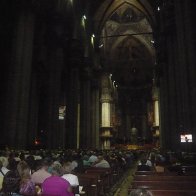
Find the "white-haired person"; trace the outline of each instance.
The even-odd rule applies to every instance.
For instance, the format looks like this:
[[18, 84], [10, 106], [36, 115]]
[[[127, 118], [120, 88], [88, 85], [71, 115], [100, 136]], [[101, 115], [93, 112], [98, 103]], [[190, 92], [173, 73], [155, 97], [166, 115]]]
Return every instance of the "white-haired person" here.
[[52, 176], [49, 177], [45, 179], [45, 180], [42, 184], [42, 196], [61, 196], [73, 196], [72, 189], [70, 183], [66, 180], [61, 177], [63, 173], [63, 169], [61, 165], [59, 164], [55, 164], [51, 166], [53, 167], [52, 168], [51, 172]]
[[78, 195], [79, 191], [79, 181], [77, 176], [73, 174], [72, 175], [73, 166], [72, 168], [72, 163], [68, 161], [69, 162], [65, 162], [63, 165], [63, 167], [64, 173], [62, 177], [63, 178], [69, 182], [75, 195]]
[[153, 196], [152, 192], [146, 189], [142, 188], [137, 188], [139, 189], [135, 189], [130, 192], [129, 196]]

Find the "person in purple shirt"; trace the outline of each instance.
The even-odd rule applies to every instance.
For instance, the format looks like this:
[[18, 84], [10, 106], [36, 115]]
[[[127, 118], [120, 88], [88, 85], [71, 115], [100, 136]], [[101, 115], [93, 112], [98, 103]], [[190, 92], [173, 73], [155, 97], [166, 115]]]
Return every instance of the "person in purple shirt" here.
[[73, 195], [70, 183], [66, 180], [60, 177], [63, 173], [63, 167], [58, 164], [54, 165], [53, 164], [52, 171], [52, 176], [49, 177], [45, 179], [45, 180], [42, 184], [42, 196], [73, 196]]

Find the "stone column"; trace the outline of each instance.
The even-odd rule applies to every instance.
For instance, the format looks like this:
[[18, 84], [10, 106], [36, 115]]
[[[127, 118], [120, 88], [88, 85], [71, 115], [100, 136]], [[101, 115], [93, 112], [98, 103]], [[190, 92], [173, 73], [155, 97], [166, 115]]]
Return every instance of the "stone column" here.
[[[195, 102], [196, 94], [196, 87], [195, 83], [196, 81], [195, 76], [196, 72], [195, 67], [196, 60], [195, 55], [196, 50], [195, 41], [196, 40], [195, 35], [196, 30], [195, 29], [195, 5], [196, 7], [195, 1], [179, 1], [175, 0], [175, 7], [176, 25], [177, 29], [178, 55], [177, 61], [180, 68], [181, 79], [179, 79], [179, 84], [181, 88], [181, 102], [182, 112], [181, 114], [183, 130], [186, 133], [193, 134], [194, 139], [196, 136], [196, 130], [195, 132], [196, 125], [195, 120], [196, 110], [195, 112], [196, 106]], [[196, 144], [194, 142], [188, 146], [193, 149], [196, 147]], [[180, 129], [178, 134], [180, 136]]]
[[[190, 81], [196, 79], [191, 79], [190, 74], [195, 69], [191, 69], [189, 65], [191, 60], [190, 56], [191, 52], [187, 52], [192, 44], [187, 45], [189, 38], [188, 39], [189, 34], [187, 30], [192, 28], [190, 24], [190, 16], [187, 11], [191, 9], [191, 6], [189, 5], [190, 1], [180, 1], [174, 0], [174, 4], [169, 3], [164, 6], [169, 6], [169, 9], [164, 10], [174, 10], [170, 13], [165, 14], [162, 27], [163, 34], [167, 35], [164, 37], [162, 36], [162, 40], [161, 44], [163, 57], [161, 60], [163, 61], [162, 66], [162, 73], [160, 85], [160, 109], [161, 113], [160, 118], [161, 138], [161, 144], [164, 148], [173, 150], [180, 149], [181, 146], [180, 141], [180, 135], [182, 130], [182, 126], [185, 131], [192, 131], [192, 124], [194, 116], [192, 110], [191, 101], [191, 97], [192, 88]], [[167, 20], [168, 14], [171, 20]], [[188, 14], [186, 18], [186, 14]], [[189, 28], [187, 29], [187, 25]]]
[[[38, 135], [41, 135], [44, 145], [48, 148], [54, 149], [55, 148], [62, 147], [64, 142], [63, 133], [64, 130], [61, 129], [59, 118], [59, 107], [61, 103], [60, 99], [62, 83], [62, 72], [64, 65], [64, 58], [63, 41], [61, 36], [62, 32], [61, 30], [62, 24], [58, 20], [58, 15], [52, 16], [47, 19], [48, 24], [44, 23], [47, 21], [42, 21], [41, 26], [38, 22], [37, 31], [37, 40], [36, 45], [38, 52], [36, 50], [36, 57], [35, 66], [37, 66], [36, 75], [37, 73], [37, 79], [39, 100], [38, 127]], [[44, 132], [40, 133], [42, 129]]]
[[72, 39], [70, 44], [70, 48], [71, 54], [69, 61], [70, 61], [69, 68], [69, 72], [68, 89], [67, 94], [68, 92], [67, 99], [67, 109], [66, 128], [66, 132], [65, 136], [66, 138], [65, 146], [69, 148], [77, 148], [78, 144], [77, 143], [79, 140], [78, 135], [79, 137], [78, 132], [80, 132], [79, 128], [81, 128], [77, 125], [81, 124], [80, 122], [80, 118], [78, 115], [78, 111], [81, 103], [80, 102], [80, 79], [79, 81], [80, 73], [80, 66], [83, 65], [82, 50], [80, 41], [76, 39]]
[[32, 76], [31, 86], [30, 97], [31, 97], [29, 103], [29, 115], [28, 128], [27, 139], [27, 147], [31, 147], [34, 146], [35, 142], [36, 137], [37, 139], [38, 125], [38, 105], [39, 101], [38, 92], [38, 88], [36, 82], [35, 76], [33, 73], [34, 77]]
[[101, 82], [101, 100], [100, 98], [101, 106], [101, 128], [100, 126], [101, 132], [100, 131], [101, 141], [101, 145], [102, 149], [110, 149], [110, 140], [112, 136], [111, 129], [112, 131], [111, 122], [111, 103], [112, 99], [111, 94], [111, 89], [109, 77], [109, 74], [105, 73], [102, 75]]
[[99, 143], [100, 143], [99, 138], [100, 140], [99, 136], [100, 137], [99, 131], [100, 125], [100, 103], [99, 99], [100, 97], [99, 86], [96, 81], [94, 82], [97, 83], [91, 86], [92, 102], [92, 135], [93, 133], [92, 142], [92, 147], [97, 148], [101, 147], [100, 146]]
[[91, 88], [90, 63], [89, 59], [85, 59], [84, 63], [84, 67], [81, 71], [81, 80], [80, 84], [81, 88], [81, 95], [80, 99], [81, 103], [81, 129], [80, 131], [81, 143], [80, 147], [85, 148], [91, 147], [92, 145], [92, 139], [93, 137], [91, 125], [92, 121], [92, 113], [91, 92]]
[[25, 148], [26, 146], [28, 127], [28, 121], [29, 105], [30, 95], [29, 97], [30, 89], [31, 74], [32, 58], [33, 45], [34, 33], [34, 14], [28, 10], [26, 11], [22, 11], [18, 13], [18, 17], [16, 20], [16, 26], [15, 33], [13, 41], [13, 48], [12, 53], [10, 56], [12, 62], [8, 77], [7, 95], [5, 112], [6, 120], [5, 125], [6, 139], [5, 139], [10, 146], [18, 148]]
[[147, 139], [147, 119], [146, 115], [143, 115], [141, 116], [142, 120], [142, 139]]

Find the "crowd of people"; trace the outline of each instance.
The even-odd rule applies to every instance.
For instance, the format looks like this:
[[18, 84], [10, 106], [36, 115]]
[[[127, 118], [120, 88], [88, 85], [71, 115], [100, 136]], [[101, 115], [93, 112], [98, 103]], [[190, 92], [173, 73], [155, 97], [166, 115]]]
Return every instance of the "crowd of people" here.
[[149, 171], [166, 172], [167, 170], [171, 170], [184, 162], [196, 163], [195, 156], [191, 156], [190, 154], [174, 153], [163, 153], [154, 150], [150, 151], [142, 151], [120, 150], [115, 149], [113, 150], [80, 150], [76, 150], [71, 149], [67, 150], [55, 150], [51, 151], [47, 150], [25, 151], [9, 150], [0, 151], [0, 185], [1, 195], [5, 195], [8, 193], [14, 196], [18, 196], [49, 195], [70, 196], [79, 194], [79, 189], [80, 183], [77, 174], [84, 173], [86, 169], [90, 167], [109, 168], [115, 170], [117, 167], [124, 171], [132, 166], [132, 164], [138, 161], [137, 170], [140, 171]]
[[165, 172], [175, 172], [179, 174], [180, 175], [184, 174], [183, 173], [182, 169], [184, 165], [194, 168], [196, 167], [196, 155], [195, 153], [179, 152], [162, 152], [158, 150], [152, 150], [149, 152], [143, 152], [140, 157], [137, 168], [138, 171], [146, 171]]
[[111, 168], [115, 169], [114, 167], [118, 166], [125, 171], [127, 167], [130, 167], [133, 162], [137, 157], [137, 153], [127, 150], [61, 150], [51, 151], [47, 150], [25, 151], [20, 151], [9, 150], [5, 151], [0, 151], [0, 189], [2, 195], [10, 194], [14, 196], [18, 196], [25, 195], [23, 196], [44, 195], [48, 195], [71, 196], [75, 194], [80, 194], [76, 191], [80, 184], [77, 175], [79, 173], [83, 173], [86, 169], [90, 167]]

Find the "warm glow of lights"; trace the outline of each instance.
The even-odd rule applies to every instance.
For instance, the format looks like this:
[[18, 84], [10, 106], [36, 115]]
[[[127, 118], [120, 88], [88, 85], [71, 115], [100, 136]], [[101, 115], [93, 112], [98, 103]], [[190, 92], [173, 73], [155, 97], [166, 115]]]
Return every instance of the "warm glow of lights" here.
[[35, 145], [39, 145], [40, 143], [41, 142], [37, 139], [35, 139], [34, 143]]
[[154, 103], [154, 108], [155, 112], [154, 110], [155, 116], [155, 126], [159, 126], [159, 103], [157, 99]]
[[95, 36], [96, 35], [92, 34], [91, 39], [91, 43], [94, 48], [94, 40]]
[[160, 7], [158, 5], [157, 11], [160, 11]]
[[109, 127], [110, 125], [110, 103], [102, 103], [102, 127]]
[[84, 29], [85, 27], [85, 23], [86, 19], [87, 19], [85, 15], [83, 15], [81, 20], [81, 24], [83, 27]]

